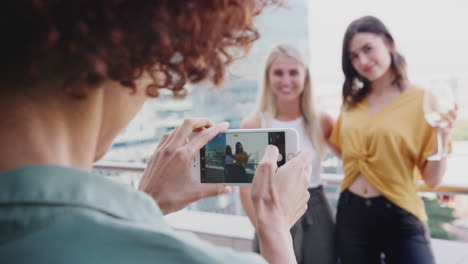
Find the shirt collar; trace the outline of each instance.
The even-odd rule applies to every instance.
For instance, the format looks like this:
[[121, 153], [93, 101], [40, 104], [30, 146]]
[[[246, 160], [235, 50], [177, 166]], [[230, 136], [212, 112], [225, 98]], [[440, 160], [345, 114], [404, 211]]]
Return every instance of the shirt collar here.
[[157, 217], [162, 217], [162, 213], [154, 200], [143, 192], [135, 190], [130, 186], [114, 182], [104, 177], [92, 174], [84, 170], [73, 168], [54, 166], [35, 165], [0, 173], [0, 205], [26, 204], [57, 205], [84, 207], [100, 211], [118, 218], [136, 221], [149, 221], [153, 220]]

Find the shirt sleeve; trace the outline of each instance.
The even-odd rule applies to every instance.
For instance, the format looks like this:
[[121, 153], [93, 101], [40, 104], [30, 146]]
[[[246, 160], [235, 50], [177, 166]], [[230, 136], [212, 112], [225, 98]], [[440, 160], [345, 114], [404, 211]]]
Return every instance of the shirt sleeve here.
[[342, 112], [340, 112], [338, 119], [333, 126], [332, 132], [330, 138], [329, 137], [329, 142], [340, 149], [342, 148], [341, 143], [341, 132], [342, 116]]

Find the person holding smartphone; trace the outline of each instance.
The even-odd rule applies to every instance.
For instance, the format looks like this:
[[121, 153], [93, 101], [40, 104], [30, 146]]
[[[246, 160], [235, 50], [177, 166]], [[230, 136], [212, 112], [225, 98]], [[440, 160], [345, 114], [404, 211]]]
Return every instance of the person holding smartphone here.
[[[230, 192], [229, 188], [220, 184], [203, 184], [191, 174], [194, 156], [210, 139], [229, 128], [227, 123], [216, 124], [205, 118], [191, 118], [163, 137], [149, 161], [137, 190], [91, 173], [93, 163], [103, 157], [115, 137], [129, 123], [149, 97], [157, 97], [161, 88], [170, 89], [177, 98], [185, 95], [184, 84], [208, 79], [218, 85], [222, 81], [226, 66], [232, 61], [231, 53], [245, 52], [258, 35], [252, 20], [271, 1], [221, 1], [217, 0], [195, 1], [66, 0], [42, 1], [5, 1], [0, 25], [6, 37], [0, 43], [1, 66], [0, 77], [0, 259], [2, 263], [263, 263], [295, 263], [289, 228], [306, 209], [309, 195], [304, 185], [308, 183], [311, 155], [304, 151], [284, 166], [277, 168], [278, 148], [268, 146], [257, 170], [252, 189], [252, 199], [263, 258], [255, 253], [239, 253], [175, 231], [165, 221], [163, 215], [178, 211], [196, 200]], [[188, 137], [195, 131], [199, 132], [187, 142]], [[293, 171], [295, 177], [285, 177]]]
[[[325, 151], [325, 137], [329, 136], [332, 126], [332, 120], [328, 115], [318, 113], [313, 102], [313, 94], [310, 75], [307, 65], [302, 56], [296, 48], [290, 45], [280, 44], [273, 48], [268, 56], [263, 73], [263, 77], [257, 101], [257, 110], [253, 115], [246, 118], [242, 124], [242, 128], [294, 128], [298, 132], [300, 148], [310, 151], [314, 156], [312, 163], [313, 169], [309, 175], [310, 181], [307, 187], [310, 194], [307, 212], [296, 222], [291, 230], [295, 254], [298, 263], [336, 263], [336, 258], [334, 238], [334, 225], [332, 213], [324, 194], [320, 179], [321, 169], [321, 160]], [[240, 186], [240, 198], [246, 213], [257, 230], [256, 220], [251, 200], [251, 188], [247, 186]], [[254, 249], [258, 251], [258, 242], [255, 241]]]
[[342, 183], [337, 214], [337, 238], [338, 252], [342, 263], [380, 263], [383, 254], [386, 263], [421, 263], [427, 264], [434, 263], [434, 258], [430, 247], [428, 231], [425, 224], [427, 217], [423, 202], [418, 195], [419, 183], [422, 178], [430, 188], [436, 188], [440, 183], [446, 168], [446, 159], [429, 161], [428, 158], [437, 151], [436, 137], [435, 129], [440, 131], [444, 147], [449, 145], [448, 135], [456, 118], [456, 108], [444, 116], [447, 126], [434, 129], [425, 120], [423, 110], [424, 91], [410, 83], [407, 76], [405, 59], [397, 51], [394, 39], [384, 24], [376, 17], [366, 16], [353, 21], [348, 27], [344, 36], [342, 52], [342, 67], [345, 77], [342, 96], [343, 103], [341, 112], [329, 139], [338, 156], [342, 156], [345, 177]]

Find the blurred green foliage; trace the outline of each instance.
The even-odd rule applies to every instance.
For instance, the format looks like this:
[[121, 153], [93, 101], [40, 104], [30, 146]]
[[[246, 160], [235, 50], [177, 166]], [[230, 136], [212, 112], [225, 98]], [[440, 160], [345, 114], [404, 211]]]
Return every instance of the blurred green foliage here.
[[456, 120], [454, 128], [451, 135], [451, 139], [454, 141], [457, 141], [468, 140], [468, 119], [459, 119], [457, 120]]
[[425, 197], [422, 197], [425, 205], [429, 220], [428, 223], [432, 239], [433, 238], [452, 240], [455, 239], [454, 236], [441, 227], [441, 223], [449, 223], [456, 219], [453, 215], [453, 209], [447, 207], [441, 206], [438, 200]]

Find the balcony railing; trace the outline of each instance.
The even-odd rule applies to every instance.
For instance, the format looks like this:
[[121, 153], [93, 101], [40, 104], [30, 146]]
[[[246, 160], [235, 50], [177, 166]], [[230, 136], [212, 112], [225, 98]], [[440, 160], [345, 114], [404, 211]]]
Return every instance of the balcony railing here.
[[[243, 251], [250, 251], [252, 247], [252, 241], [254, 229], [242, 209], [238, 196], [238, 188], [233, 188], [233, 193], [229, 196], [225, 195], [215, 198], [211, 198], [200, 201], [179, 212], [168, 215], [166, 219], [172, 227], [179, 230], [193, 233], [218, 245], [228, 246]], [[457, 241], [432, 238], [432, 246], [438, 263], [468, 263], [468, 219], [463, 217], [452, 222], [459, 222], [457, 228], [461, 229], [467, 236]], [[142, 163], [131, 163], [102, 161], [94, 165], [95, 172], [99, 174], [109, 176], [113, 179], [136, 187], [144, 170], [146, 165]], [[437, 190], [430, 190], [421, 183], [421, 196], [427, 196], [446, 195], [460, 197], [463, 201], [462, 205], [468, 213], [468, 185], [455, 184], [445, 181]], [[324, 174], [323, 178], [325, 187], [330, 204], [335, 208], [339, 193], [339, 186], [343, 176], [338, 174]], [[442, 207], [454, 207], [450, 202], [443, 202]]]

